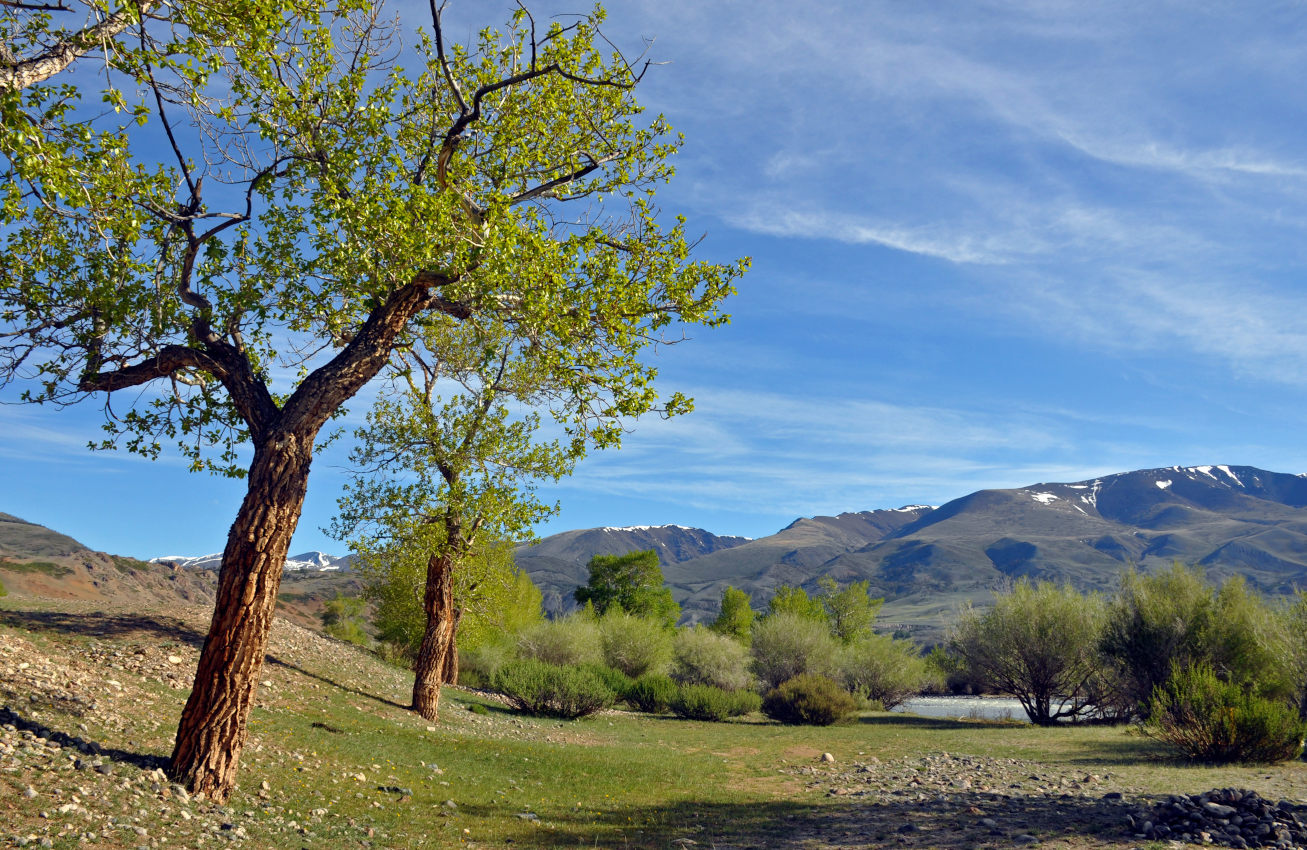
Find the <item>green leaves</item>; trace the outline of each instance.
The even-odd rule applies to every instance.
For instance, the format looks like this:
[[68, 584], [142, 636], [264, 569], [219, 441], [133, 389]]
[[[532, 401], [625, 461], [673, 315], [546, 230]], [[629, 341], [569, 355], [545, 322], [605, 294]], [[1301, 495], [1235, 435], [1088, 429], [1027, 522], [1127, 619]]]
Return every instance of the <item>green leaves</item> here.
[[[661, 399], [646, 354], [679, 324], [722, 325], [721, 305], [747, 264], [695, 261], [682, 219], [662, 217], [652, 201], [681, 142], [661, 116], [646, 118], [635, 96], [642, 69], [628, 65], [600, 34], [602, 8], [568, 26], [539, 27], [519, 9], [501, 32], [486, 28], [470, 44], [450, 45], [438, 30], [408, 39], [379, 5], [347, 0], [324, 10], [292, 0], [233, 0], [152, 8], [150, 16], [79, 59], [105, 73], [52, 78], [23, 90], [0, 89], [2, 183], [0, 297], [2, 382], [40, 378], [28, 391], [33, 400], [66, 403], [93, 391], [149, 386], [149, 390], [111, 407], [105, 444], [152, 455], [174, 441], [195, 468], [241, 475], [241, 449], [317, 370], [336, 359], [398, 291], [431, 280], [423, 306], [398, 318], [392, 345], [397, 352], [421, 351], [437, 373], [467, 377], [479, 345], [508, 343], [511, 387], [494, 429], [527, 468], [567, 470], [581, 452], [618, 445], [626, 420], [651, 412], [678, 416], [693, 405], [677, 392]], [[66, 36], [48, 14], [4, 8], [0, 28], [12, 50], [32, 52]], [[563, 429], [556, 444], [524, 448], [525, 408], [536, 409]], [[294, 377], [274, 395], [268, 384], [273, 373]], [[466, 423], [459, 408], [442, 408], [432, 415]]]

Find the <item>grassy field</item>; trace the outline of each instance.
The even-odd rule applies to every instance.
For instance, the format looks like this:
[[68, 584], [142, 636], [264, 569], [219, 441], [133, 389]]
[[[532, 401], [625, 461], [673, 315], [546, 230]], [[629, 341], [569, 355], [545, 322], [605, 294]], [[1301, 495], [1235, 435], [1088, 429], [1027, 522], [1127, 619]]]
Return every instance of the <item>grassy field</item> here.
[[0, 602], [0, 702], [8, 706], [0, 749], [0, 843], [47, 840], [53, 847], [441, 847], [1004, 847], [1025, 841], [1070, 848], [1142, 846], [1123, 825], [1126, 811], [1160, 794], [1249, 787], [1272, 799], [1307, 797], [1307, 764], [1219, 769], [1168, 761], [1151, 742], [1119, 727], [1036, 728], [1025, 725], [952, 721], [873, 713], [831, 728], [781, 727], [759, 718], [716, 725], [618, 711], [571, 723], [517, 716], [487, 695], [446, 688], [440, 722], [432, 726], [404, 709], [410, 682], [405, 673], [354, 649], [284, 622], [277, 626], [242, 763], [241, 788], [227, 807], [187, 800], [153, 771], [153, 760], [167, 755], [208, 615], [201, 609], [154, 614], [45, 608], [11, 597]]

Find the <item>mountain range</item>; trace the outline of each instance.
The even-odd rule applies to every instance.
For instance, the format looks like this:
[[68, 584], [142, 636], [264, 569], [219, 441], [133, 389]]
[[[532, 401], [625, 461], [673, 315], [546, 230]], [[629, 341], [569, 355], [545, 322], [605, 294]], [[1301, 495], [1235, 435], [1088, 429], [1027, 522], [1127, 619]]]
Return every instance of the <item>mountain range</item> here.
[[[348, 570], [354, 556], [336, 557], [320, 551], [314, 550], [300, 554], [288, 556], [284, 568], [285, 572], [307, 572], [340, 571]], [[221, 567], [222, 553], [216, 553], [202, 556], [163, 556], [152, 558], [149, 562], [175, 566], [185, 569], [217, 570]]]
[[[880, 618], [881, 626], [937, 636], [959, 603], [987, 604], [995, 591], [1022, 577], [1068, 583], [1082, 590], [1111, 591], [1127, 566], [1150, 570], [1176, 561], [1203, 566], [1212, 580], [1239, 573], [1264, 594], [1287, 594], [1307, 585], [1307, 477], [1242, 466], [1195, 466], [1140, 470], [1072, 483], [1042, 483], [1014, 489], [981, 490], [936, 507], [918, 506], [799, 519], [773, 536], [719, 546], [710, 534], [704, 551], [660, 549], [664, 575], [689, 622], [715, 617], [722, 589], [728, 584], [749, 592], [759, 608], [782, 583], [815, 591], [819, 577], [829, 575], [841, 583], [867, 580], [873, 594], [887, 599]], [[637, 537], [623, 529], [595, 529], [552, 536], [518, 551], [518, 563], [566, 607], [572, 588], [586, 580], [587, 541], [604, 542], [605, 550], [647, 548], [648, 528]], [[568, 564], [560, 563], [559, 551], [571, 553]]]
[[[872, 594], [886, 598], [879, 621], [883, 628], [909, 632], [927, 642], [939, 636], [958, 604], [988, 604], [994, 593], [1021, 578], [1066, 582], [1082, 590], [1112, 591], [1127, 567], [1151, 570], [1177, 561], [1202, 566], [1213, 580], [1240, 573], [1260, 592], [1279, 596], [1307, 586], [1307, 476], [1273, 472], [1247, 466], [1193, 466], [1140, 470], [1072, 483], [1043, 483], [1012, 489], [981, 490], [938, 506], [919, 505], [799, 519], [773, 535], [753, 540], [674, 525], [594, 528], [562, 532], [516, 549], [516, 560], [543, 591], [547, 611], [555, 615], [575, 608], [573, 591], [588, 580], [586, 564], [592, 556], [650, 548], [658, 552], [665, 578], [689, 623], [714, 617], [727, 584], [748, 591], [759, 609], [782, 583], [814, 591], [825, 574], [842, 583], [867, 580]], [[72, 538], [0, 513], [0, 573], [10, 590], [61, 595], [119, 596], [132, 594], [210, 596], [218, 556], [157, 558], [154, 564], [92, 552]], [[289, 558], [282, 600], [309, 618], [336, 590], [356, 590], [360, 579], [348, 569], [350, 560], [312, 551]]]

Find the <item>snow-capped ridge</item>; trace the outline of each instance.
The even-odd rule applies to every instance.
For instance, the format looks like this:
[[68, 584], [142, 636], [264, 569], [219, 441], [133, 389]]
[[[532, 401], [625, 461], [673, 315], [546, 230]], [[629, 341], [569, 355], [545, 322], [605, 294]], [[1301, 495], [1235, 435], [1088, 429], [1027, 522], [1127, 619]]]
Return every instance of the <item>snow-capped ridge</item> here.
[[[284, 571], [299, 572], [338, 571], [348, 568], [348, 561], [344, 558], [334, 556], [315, 550], [294, 555], [288, 556], [283, 567]], [[150, 559], [151, 563], [169, 564], [184, 569], [219, 570], [222, 562], [222, 553], [215, 553], [201, 556], [163, 556]]]

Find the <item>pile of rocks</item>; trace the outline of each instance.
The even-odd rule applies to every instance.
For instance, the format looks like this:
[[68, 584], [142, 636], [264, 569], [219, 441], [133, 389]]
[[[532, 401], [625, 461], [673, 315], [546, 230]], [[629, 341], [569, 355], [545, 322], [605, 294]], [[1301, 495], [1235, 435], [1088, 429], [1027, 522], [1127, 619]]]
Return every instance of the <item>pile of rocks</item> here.
[[1260, 847], [1301, 848], [1307, 845], [1307, 827], [1296, 814], [1294, 805], [1286, 801], [1271, 803], [1249, 789], [1218, 789], [1196, 795], [1171, 795], [1151, 810], [1137, 810], [1126, 817], [1128, 825], [1138, 838], [1178, 840], [1189, 843], [1208, 843], [1240, 848]]

